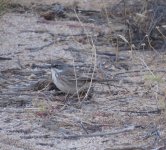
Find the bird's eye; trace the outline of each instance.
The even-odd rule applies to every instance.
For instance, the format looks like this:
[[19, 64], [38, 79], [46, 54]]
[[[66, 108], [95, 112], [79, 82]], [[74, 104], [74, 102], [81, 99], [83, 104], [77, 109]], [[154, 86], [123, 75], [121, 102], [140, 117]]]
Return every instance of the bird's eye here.
[[57, 64], [52, 64], [51, 67], [57, 67]]
[[61, 65], [57, 64], [54, 64], [53, 67], [59, 69], [61, 68]]

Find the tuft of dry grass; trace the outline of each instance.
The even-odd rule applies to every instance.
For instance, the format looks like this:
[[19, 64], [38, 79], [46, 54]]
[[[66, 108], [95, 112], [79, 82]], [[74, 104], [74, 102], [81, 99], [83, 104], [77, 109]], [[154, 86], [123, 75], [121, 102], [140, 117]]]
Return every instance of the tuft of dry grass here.
[[6, 12], [8, 4], [9, 4], [10, 0], [0, 0], [0, 16], [1, 16]]

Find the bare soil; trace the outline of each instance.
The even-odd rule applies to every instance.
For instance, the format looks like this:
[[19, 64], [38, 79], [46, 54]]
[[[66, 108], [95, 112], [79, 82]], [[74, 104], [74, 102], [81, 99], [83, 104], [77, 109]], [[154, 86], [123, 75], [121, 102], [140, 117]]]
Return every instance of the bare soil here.
[[[122, 150], [127, 150], [131, 149], [135, 150], [150, 149], [166, 149], [165, 143], [166, 131], [165, 103], [166, 71], [165, 67], [166, 56], [165, 52], [160, 52], [149, 50], [144, 51], [142, 50], [133, 51], [128, 49], [120, 51], [110, 43], [109, 37], [112, 32], [127, 27], [117, 24], [113, 19], [111, 26], [108, 26], [108, 19], [104, 18], [97, 12], [98, 16], [90, 14], [91, 15], [83, 14], [79, 15], [72, 13], [67, 15], [67, 17], [57, 16], [52, 20], [46, 20], [43, 16], [43, 12], [37, 8], [43, 7], [43, 4], [51, 4], [58, 1], [31, 0], [27, 1], [23, 0], [13, 0], [13, 3], [18, 3], [22, 5], [11, 9], [0, 18], [0, 104], [0, 137], [0, 149], [7, 150], [56, 150]], [[51, 62], [58, 59], [72, 64], [74, 59], [76, 64], [91, 64], [93, 69], [93, 64], [96, 60], [97, 68], [96, 73], [98, 77], [111, 80], [106, 84], [94, 83], [94, 90], [88, 99], [81, 101], [81, 106], [77, 98], [72, 97], [62, 93], [60, 95], [58, 89], [50, 90], [51, 75], [50, 66]], [[99, 11], [107, 5], [113, 4], [118, 1], [109, 2], [102, 0], [83, 0], [77, 4], [83, 10], [91, 10]], [[68, 1], [60, 0], [60, 4], [70, 7], [74, 7], [74, 0]]]

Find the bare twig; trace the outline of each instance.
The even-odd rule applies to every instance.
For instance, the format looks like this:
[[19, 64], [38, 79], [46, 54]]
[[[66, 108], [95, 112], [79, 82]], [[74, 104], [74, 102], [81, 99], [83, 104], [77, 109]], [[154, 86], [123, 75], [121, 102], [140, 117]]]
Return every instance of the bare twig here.
[[54, 44], [56, 42], [53, 41], [49, 43], [40, 47], [28, 48], [25, 49], [32, 51], [30, 52], [34, 52], [44, 49], [46, 47], [48, 47]]
[[36, 135], [32, 136], [22, 136], [20, 137], [26, 139], [37, 138], [53, 138], [66, 139], [85, 138], [93, 137], [106, 136], [111, 136], [117, 134], [119, 134], [127, 132], [132, 131], [137, 128], [139, 127], [137, 126], [130, 126], [119, 130], [110, 132], [102, 133], [88, 134], [76, 135], [60, 136], [52, 136], [48, 134], [43, 135], [39, 135], [35, 136]]
[[159, 109], [155, 109], [157, 110], [145, 111], [135, 111], [125, 110], [127, 111], [123, 110], [112, 110], [112, 111], [125, 112], [130, 113], [143, 114], [147, 114], [145, 115], [152, 114], [161, 114], [161, 111], [163, 110]]

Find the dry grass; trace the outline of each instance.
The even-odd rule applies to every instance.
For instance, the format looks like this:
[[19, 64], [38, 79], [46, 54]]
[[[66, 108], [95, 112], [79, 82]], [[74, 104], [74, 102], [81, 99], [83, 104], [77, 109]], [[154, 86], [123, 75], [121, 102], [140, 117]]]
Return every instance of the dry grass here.
[[0, 0], [0, 16], [1, 16], [6, 12], [7, 8], [8, 5], [10, 1], [8, 0]]

